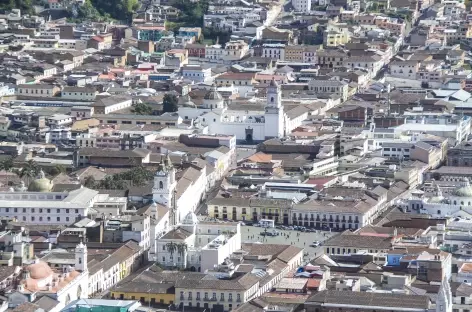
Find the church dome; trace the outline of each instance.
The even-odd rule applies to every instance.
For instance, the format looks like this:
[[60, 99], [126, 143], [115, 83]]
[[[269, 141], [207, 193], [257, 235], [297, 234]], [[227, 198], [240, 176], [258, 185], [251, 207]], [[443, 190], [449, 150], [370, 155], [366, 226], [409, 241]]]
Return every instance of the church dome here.
[[217, 89], [215, 85], [213, 85], [209, 92], [206, 93], [204, 97], [204, 100], [223, 100], [223, 98], [219, 92], [218, 93]]
[[38, 262], [30, 265], [26, 267], [26, 269], [29, 273], [31, 278], [36, 279], [44, 279], [54, 274], [52, 270], [47, 263], [43, 261]]
[[182, 224], [189, 225], [193, 225], [199, 223], [197, 216], [193, 212], [189, 212], [182, 222]]
[[470, 186], [466, 186], [456, 189], [453, 193], [453, 195], [459, 197], [472, 197], [472, 186], [468, 185]]
[[45, 172], [41, 171], [38, 178], [34, 180], [30, 183], [28, 187], [28, 191], [33, 192], [49, 192], [52, 190], [53, 186], [53, 182], [45, 177], [44, 173]]
[[444, 197], [440, 196], [435, 196], [429, 199], [431, 200], [428, 200], [432, 203], [441, 203], [444, 199]]

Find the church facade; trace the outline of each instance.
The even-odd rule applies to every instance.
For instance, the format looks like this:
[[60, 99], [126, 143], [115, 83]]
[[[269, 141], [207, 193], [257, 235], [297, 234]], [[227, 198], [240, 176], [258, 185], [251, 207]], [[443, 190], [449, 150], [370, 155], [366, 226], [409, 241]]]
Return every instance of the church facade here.
[[182, 118], [195, 120], [195, 125], [207, 128], [208, 133], [214, 134], [235, 135], [238, 141], [253, 142], [260, 142], [272, 138], [279, 138], [283, 137], [297, 127], [301, 125], [301, 121], [305, 118], [296, 118], [297, 116], [291, 116], [286, 113], [282, 101], [282, 94], [280, 86], [273, 79], [267, 88], [266, 100], [266, 104], [258, 110], [247, 110], [229, 109], [226, 104], [223, 98], [218, 92], [214, 85], [204, 98], [202, 107], [196, 107], [188, 100], [184, 103], [179, 103], [183, 106], [177, 111]]
[[177, 181], [176, 178], [176, 171], [168, 155], [162, 159], [159, 167], [154, 176], [154, 183], [152, 191], [153, 197], [153, 201], [168, 208], [168, 226], [171, 227], [180, 223], [188, 213], [195, 211], [203, 198], [206, 190], [206, 168], [200, 171], [193, 168], [189, 168], [184, 171], [181, 178]]

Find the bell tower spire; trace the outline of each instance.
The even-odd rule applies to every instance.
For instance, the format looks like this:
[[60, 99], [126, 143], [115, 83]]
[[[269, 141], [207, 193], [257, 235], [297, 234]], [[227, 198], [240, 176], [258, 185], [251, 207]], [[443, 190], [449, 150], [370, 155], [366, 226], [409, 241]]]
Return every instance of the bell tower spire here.
[[167, 155], [163, 156], [154, 177], [154, 185], [152, 190], [153, 196], [153, 200], [158, 203], [170, 208], [171, 204], [172, 196], [176, 186], [175, 169], [170, 158], [168, 152]]

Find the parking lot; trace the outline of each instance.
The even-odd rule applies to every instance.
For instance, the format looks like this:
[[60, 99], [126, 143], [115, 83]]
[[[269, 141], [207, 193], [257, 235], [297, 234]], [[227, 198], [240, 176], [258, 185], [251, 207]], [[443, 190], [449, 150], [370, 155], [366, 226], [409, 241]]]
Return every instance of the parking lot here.
[[274, 228], [268, 228], [267, 232], [277, 231], [280, 234], [276, 236], [264, 236], [260, 234], [266, 229], [260, 227], [252, 226], [242, 226], [241, 229], [242, 242], [245, 243], [257, 242], [275, 244], [288, 244], [306, 249], [304, 250], [309, 255], [304, 259], [308, 261], [322, 253], [322, 247], [309, 247], [315, 241], [319, 241], [322, 243], [330, 237], [339, 234], [335, 232], [332, 233], [328, 231], [304, 232], [293, 230], [285, 230]]

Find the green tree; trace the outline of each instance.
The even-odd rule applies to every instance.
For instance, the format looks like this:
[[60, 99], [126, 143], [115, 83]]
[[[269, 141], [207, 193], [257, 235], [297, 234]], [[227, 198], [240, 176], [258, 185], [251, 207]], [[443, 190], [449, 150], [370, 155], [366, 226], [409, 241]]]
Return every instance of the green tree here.
[[179, 246], [175, 243], [173, 242], [169, 242], [165, 245], [166, 247], [168, 252], [172, 255], [177, 251], [177, 246]]
[[80, 19], [91, 20], [95, 21], [103, 19], [100, 13], [94, 6], [91, 1], [92, 0], [86, 0], [84, 4], [78, 7], [77, 13], [77, 17]]
[[177, 249], [177, 253], [181, 256], [183, 256], [188, 249], [188, 247], [186, 243], [178, 243], [176, 249]]
[[163, 100], [163, 112], [176, 112], [178, 109], [178, 100], [175, 94], [165, 94]]
[[110, 0], [106, 1], [98, 0], [90, 0], [93, 6], [100, 14], [104, 16], [107, 14], [112, 18], [123, 21], [129, 21], [131, 18], [134, 12], [139, 6], [138, 0]]
[[152, 107], [145, 103], [139, 103], [134, 105], [133, 110], [134, 113], [140, 115], [151, 115], [153, 111]]
[[38, 175], [40, 171], [40, 169], [37, 163], [33, 160], [29, 160], [23, 167], [20, 172], [20, 178], [25, 179], [26, 179], [28, 183]]
[[84, 186], [88, 188], [91, 188], [92, 189], [96, 187], [96, 181], [94, 177], [95, 176], [87, 176], [84, 181]]
[[[0, 162], [0, 170], [3, 170], [8, 172], [12, 172], [14, 171], [13, 164], [14, 166], [13, 158], [11, 157], [8, 158]], [[9, 176], [7, 174], [7, 183], [9, 186], [11, 182], [9, 180], [8, 182]], [[15, 172], [17, 175], [19, 174]]]
[[8, 171], [8, 172], [12, 171], [14, 163], [13, 162], [13, 158], [11, 157], [9, 158], [4, 160], [0, 162], [0, 170]]
[[5, 10], [20, 9], [22, 15], [25, 14], [30, 14], [34, 13], [33, 4], [32, 0], [2, 0], [4, 1], [0, 1], [0, 9]]

